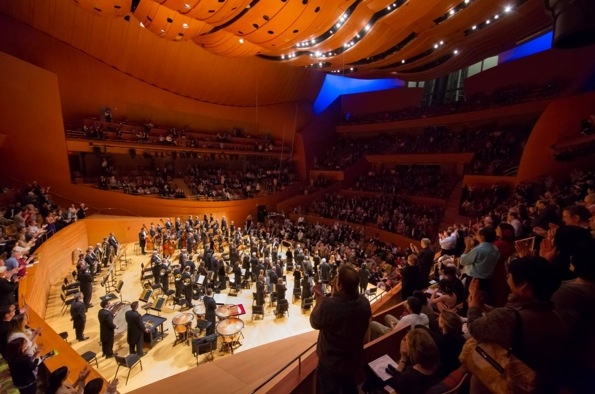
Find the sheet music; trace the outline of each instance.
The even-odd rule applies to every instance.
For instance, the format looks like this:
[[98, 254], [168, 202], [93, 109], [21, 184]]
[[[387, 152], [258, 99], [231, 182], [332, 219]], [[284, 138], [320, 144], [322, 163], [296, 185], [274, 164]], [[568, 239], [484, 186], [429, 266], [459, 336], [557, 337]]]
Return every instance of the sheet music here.
[[392, 377], [389, 373], [386, 372], [386, 368], [389, 364], [396, 368], [397, 368], [397, 363], [389, 356], [386, 354], [368, 363], [370, 367], [379, 378], [385, 381]]

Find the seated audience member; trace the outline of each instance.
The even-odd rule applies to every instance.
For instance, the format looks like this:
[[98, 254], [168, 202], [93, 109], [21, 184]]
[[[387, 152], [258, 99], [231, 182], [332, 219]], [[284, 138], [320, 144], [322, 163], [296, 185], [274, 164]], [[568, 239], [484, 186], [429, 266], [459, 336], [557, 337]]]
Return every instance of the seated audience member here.
[[459, 305], [465, 301], [465, 290], [464, 285], [457, 275], [457, 268], [452, 263], [444, 266], [442, 270], [442, 278], [440, 279], [439, 286], [447, 286], [451, 288], [456, 297], [457, 301], [455, 305]]
[[456, 308], [457, 302], [457, 297], [448, 281], [439, 281], [439, 287], [432, 294], [428, 302], [440, 312], [444, 310], [452, 310]]
[[565, 325], [563, 362], [562, 367], [563, 386], [572, 390], [577, 393], [595, 393], [595, 382], [593, 378], [595, 374], [595, 308], [595, 264], [593, 264], [593, 256], [595, 256], [595, 240], [589, 240], [577, 244], [571, 258], [571, 267], [577, 278], [573, 280], [565, 281], [552, 297], [555, 311], [559, 314]]
[[40, 363], [40, 350], [36, 350], [32, 355], [27, 354], [29, 347], [26, 338], [18, 337], [8, 342], [5, 351], [5, 355], [9, 366], [10, 372], [14, 386], [18, 389], [21, 394], [35, 394], [37, 390], [37, 370]]
[[[563, 321], [554, 311], [550, 300], [559, 285], [552, 266], [544, 259], [539, 257], [527, 257], [514, 260], [509, 264], [507, 281], [511, 291], [511, 298], [505, 307], [493, 309], [484, 315], [484, 306], [479, 287], [479, 281], [474, 278], [469, 288], [469, 305], [467, 326], [472, 337], [480, 343], [493, 342], [507, 349], [512, 347], [518, 317], [522, 328], [520, 335], [522, 344], [519, 349], [514, 349], [515, 355], [536, 372], [538, 379], [538, 393], [555, 391], [559, 369], [563, 335]], [[484, 388], [479, 380], [472, 376], [471, 383], [471, 391]]]
[[31, 330], [28, 326], [28, 317], [26, 313], [25, 313], [14, 316], [10, 322], [9, 329], [9, 333], [7, 338], [8, 343], [17, 338], [24, 338], [27, 344], [27, 348], [26, 352], [29, 356], [33, 356], [36, 352], [37, 348], [36, 340], [42, 329]]
[[428, 389], [440, 381], [444, 375], [440, 366], [440, 357], [439, 350], [428, 331], [422, 328], [414, 328], [402, 339], [400, 350], [401, 356], [394, 376], [388, 379], [385, 383], [394, 389], [397, 393], [420, 394], [425, 393]]
[[428, 326], [431, 331], [440, 332], [437, 319], [433, 309], [425, 293], [419, 290], [413, 291], [413, 297], [417, 298], [422, 304], [421, 314], [425, 314], [428, 318], [429, 322]]
[[399, 319], [392, 315], [388, 314], [385, 317], [386, 326], [373, 320], [370, 324], [371, 340], [375, 339], [393, 330], [396, 331], [408, 326], [414, 327], [418, 325], [421, 325], [429, 328], [429, 320], [427, 315], [421, 312], [422, 308], [422, 304], [418, 298], [411, 296], [406, 301], [404, 305], [407, 313], [400, 319]]
[[69, 374], [69, 370], [67, 366], [62, 366], [52, 372], [49, 377], [48, 381], [48, 385], [46, 390], [46, 394], [82, 394], [85, 386], [85, 380], [91, 371], [87, 368], [84, 368], [80, 373], [78, 378], [74, 385], [72, 385], [66, 381]]
[[440, 332], [438, 333], [431, 331], [430, 332], [439, 349], [441, 364], [445, 375], [449, 374], [460, 366], [459, 356], [465, 341], [462, 330], [463, 323], [461, 317], [449, 310], [443, 310], [438, 319], [438, 324], [440, 328]]

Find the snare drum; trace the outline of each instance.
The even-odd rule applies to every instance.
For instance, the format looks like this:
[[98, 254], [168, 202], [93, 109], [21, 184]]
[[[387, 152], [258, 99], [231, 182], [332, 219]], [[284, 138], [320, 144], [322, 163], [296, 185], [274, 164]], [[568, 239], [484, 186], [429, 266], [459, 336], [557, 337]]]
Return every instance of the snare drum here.
[[110, 306], [109, 309], [110, 313], [112, 313], [113, 317], [113, 322], [116, 326], [114, 333], [117, 335], [124, 333], [127, 329], [127, 324], [125, 316], [126, 312], [132, 309], [129, 302], [117, 302]]

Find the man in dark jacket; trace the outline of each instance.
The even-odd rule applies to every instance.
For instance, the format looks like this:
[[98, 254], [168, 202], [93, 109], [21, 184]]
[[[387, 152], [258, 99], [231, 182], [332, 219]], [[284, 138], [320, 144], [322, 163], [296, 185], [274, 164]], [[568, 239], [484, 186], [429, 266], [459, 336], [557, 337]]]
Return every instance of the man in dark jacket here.
[[114, 356], [113, 348], [114, 340], [114, 330], [117, 328], [113, 321], [113, 316], [109, 309], [109, 300], [105, 299], [101, 301], [101, 308], [98, 313], [98, 317], [100, 329], [100, 339], [102, 347], [103, 354], [105, 358], [110, 358]]
[[84, 331], [86, 323], [86, 314], [87, 308], [83, 301], [83, 292], [79, 292], [74, 295], [74, 300], [71, 305], [71, 311], [70, 309], [71, 316], [73, 323], [73, 327], [75, 330], [77, 340], [82, 341], [89, 339], [84, 335]]
[[210, 335], [215, 333], [216, 317], [215, 311], [217, 307], [216, 302], [213, 297], [213, 289], [208, 287], [206, 294], [203, 298], [206, 313], [204, 318], [212, 324], [206, 329], [206, 335]]
[[143, 350], [144, 340], [144, 333], [150, 331], [143, 325], [142, 317], [137, 310], [139, 305], [138, 301], [131, 302], [131, 310], [125, 313], [125, 319], [127, 323], [127, 342], [129, 346], [129, 353], [132, 354], [136, 353], [139, 356], [144, 356], [145, 354]]

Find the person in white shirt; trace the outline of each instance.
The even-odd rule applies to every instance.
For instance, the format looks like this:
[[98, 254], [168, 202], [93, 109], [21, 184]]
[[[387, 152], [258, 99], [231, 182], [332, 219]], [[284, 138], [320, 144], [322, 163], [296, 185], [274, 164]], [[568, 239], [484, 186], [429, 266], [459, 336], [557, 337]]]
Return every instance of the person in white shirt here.
[[409, 313], [399, 319], [392, 315], [388, 314], [385, 317], [386, 326], [373, 320], [370, 324], [370, 340], [373, 340], [393, 330], [397, 331], [408, 326], [412, 328], [421, 325], [429, 328], [429, 319], [427, 315], [421, 312], [422, 308], [422, 302], [417, 298], [412, 296], [407, 298], [405, 305], [405, 309]]
[[439, 235], [440, 240], [439, 241], [440, 246], [442, 251], [441, 255], [454, 255], [457, 241], [457, 233], [452, 227], [448, 227], [448, 229]]
[[521, 236], [523, 228], [521, 221], [519, 220], [519, 216], [517, 212], [512, 211], [508, 213], [507, 218], [507, 222], [514, 227], [515, 237], [518, 238]]

